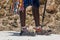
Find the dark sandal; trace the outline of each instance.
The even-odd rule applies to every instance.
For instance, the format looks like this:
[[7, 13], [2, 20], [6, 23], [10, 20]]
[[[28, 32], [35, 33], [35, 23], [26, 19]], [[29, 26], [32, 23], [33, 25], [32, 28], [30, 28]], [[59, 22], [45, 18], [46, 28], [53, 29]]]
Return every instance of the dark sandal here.
[[23, 28], [21, 31], [20, 36], [35, 36], [35, 33], [34, 32], [30, 32], [26, 29], [28, 28]]

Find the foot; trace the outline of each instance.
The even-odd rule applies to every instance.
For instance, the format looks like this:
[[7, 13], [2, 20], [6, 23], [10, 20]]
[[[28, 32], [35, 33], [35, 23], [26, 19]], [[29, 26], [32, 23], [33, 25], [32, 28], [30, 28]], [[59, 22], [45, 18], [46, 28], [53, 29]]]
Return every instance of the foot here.
[[41, 27], [40, 27], [33, 28], [36, 30], [36, 34], [41, 34], [42, 30], [42, 28]]
[[41, 32], [42, 30], [42, 28], [41, 27], [40, 27], [33, 28], [37, 31], [35, 32]]
[[23, 36], [24, 35], [31, 36], [35, 36], [35, 33], [34, 32], [30, 32], [26, 29], [28, 28], [22, 28], [20, 35]]

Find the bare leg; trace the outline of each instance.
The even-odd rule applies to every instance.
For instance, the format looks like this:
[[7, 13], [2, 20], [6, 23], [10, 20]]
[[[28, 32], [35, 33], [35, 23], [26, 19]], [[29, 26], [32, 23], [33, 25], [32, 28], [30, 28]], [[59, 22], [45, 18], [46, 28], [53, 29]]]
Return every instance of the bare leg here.
[[19, 14], [20, 14], [20, 17], [21, 27], [24, 27], [25, 26], [26, 14], [25, 12], [26, 10], [25, 8], [23, 12], [21, 10]]
[[35, 27], [36, 33], [37, 33], [41, 32], [42, 28], [41, 30], [40, 24], [39, 13], [39, 8], [33, 6], [32, 9], [33, 14], [35, 22], [36, 29]]
[[20, 11], [20, 15], [21, 27], [21, 31], [20, 36], [25, 35], [29, 35], [34, 36], [36, 34], [32, 32], [31, 34], [27, 29], [25, 25], [26, 15], [25, 10], [26, 12], [26, 8], [23, 13], [21, 12]]
[[35, 22], [36, 27], [40, 26], [39, 17], [39, 8], [36, 7], [32, 7], [32, 10]]
[[25, 8], [23, 12], [21, 11], [19, 11], [20, 19], [21, 27], [21, 31], [20, 35], [24, 34], [23, 33], [23, 29], [25, 26], [26, 15], [25, 11], [27, 10]]

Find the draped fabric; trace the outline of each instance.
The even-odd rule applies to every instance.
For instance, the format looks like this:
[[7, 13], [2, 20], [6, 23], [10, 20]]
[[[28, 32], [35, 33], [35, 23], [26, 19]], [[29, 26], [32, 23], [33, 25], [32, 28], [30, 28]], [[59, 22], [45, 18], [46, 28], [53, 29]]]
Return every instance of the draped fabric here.
[[24, 0], [24, 7], [26, 7], [30, 5], [37, 7], [39, 7], [39, 0]]
[[40, 5], [39, 0], [33, 0], [32, 6], [33, 5], [35, 7], [39, 7], [39, 3]]
[[[39, 0], [19, 0], [19, 6], [21, 11], [25, 10], [23, 9], [30, 5], [35, 7], [39, 7]], [[14, 9], [15, 11], [17, 7], [16, 7], [18, 4], [18, 2], [13, 2], [14, 4]]]
[[13, 0], [13, 6], [14, 8], [13, 9], [14, 13], [17, 13], [18, 9], [17, 7], [19, 3], [19, 1], [15, 0]]
[[34, 0], [24, 0], [24, 6], [25, 8], [30, 5], [32, 5], [33, 1]]
[[20, 0], [19, 4], [20, 2], [19, 6], [20, 4], [20, 10], [23, 11], [24, 9], [24, 3], [23, 5], [24, 1], [22, 0]]

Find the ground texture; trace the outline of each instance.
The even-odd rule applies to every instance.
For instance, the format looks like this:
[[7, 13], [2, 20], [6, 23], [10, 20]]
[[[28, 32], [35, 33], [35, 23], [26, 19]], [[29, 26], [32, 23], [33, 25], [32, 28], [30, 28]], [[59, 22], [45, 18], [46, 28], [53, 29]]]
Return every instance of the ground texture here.
[[19, 33], [21, 32], [11, 31], [0, 31], [0, 40], [60, 40], [60, 35], [55, 34], [47, 35], [42, 35], [30, 36], [19, 36]]

